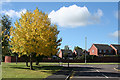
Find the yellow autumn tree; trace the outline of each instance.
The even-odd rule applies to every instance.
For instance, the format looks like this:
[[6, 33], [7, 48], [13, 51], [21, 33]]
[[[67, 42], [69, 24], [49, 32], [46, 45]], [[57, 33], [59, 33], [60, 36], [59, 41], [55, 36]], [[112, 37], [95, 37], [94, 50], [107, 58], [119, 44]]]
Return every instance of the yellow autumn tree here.
[[42, 55], [49, 56], [56, 54], [59, 49], [58, 46], [62, 45], [61, 44], [62, 39], [58, 39], [57, 37], [59, 33], [59, 32], [56, 25], [52, 24], [51, 25], [50, 19], [49, 19], [47, 14], [43, 13], [42, 11], [40, 12], [37, 7], [37, 9], [32, 12], [28, 11], [24, 14], [21, 14], [21, 18], [17, 21], [16, 19], [15, 26], [16, 27], [11, 27], [10, 30], [10, 42], [9, 42], [11, 46], [11, 48], [10, 48], [14, 54], [14, 52], [18, 53], [19, 57], [23, 55], [31, 56], [30, 57], [30, 69], [32, 69], [32, 55], [35, 54], [37, 55], [35, 56]]

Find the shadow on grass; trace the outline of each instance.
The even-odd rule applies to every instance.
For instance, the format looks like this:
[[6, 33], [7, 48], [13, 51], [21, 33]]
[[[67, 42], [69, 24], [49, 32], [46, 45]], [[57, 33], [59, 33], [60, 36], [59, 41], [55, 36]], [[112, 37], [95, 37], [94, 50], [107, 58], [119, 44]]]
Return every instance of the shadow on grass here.
[[[43, 66], [40, 65], [36, 66], [38, 65], [34, 65], [33, 68], [33, 70], [37, 70], [35, 71], [40, 70], [49, 70], [53, 71], [60, 70], [65, 71], [69, 70], [67, 71], [75, 69], [73, 70], [75, 71], [90, 71], [94, 69], [101, 69], [103, 68], [90, 67], [71, 67], [73, 66], [69, 67], [65, 66], [67, 67], [63, 66], [55, 65], [46, 65], [48, 66], [41, 65]], [[26, 67], [24, 64], [24, 66], [20, 66], [10, 65], [10, 68], [23, 69], [28, 69], [29, 71], [30, 67], [31, 66]]]
[[61, 66], [44, 66], [38, 67], [40, 66], [34, 66], [34, 69], [37, 70], [56, 70], [64, 68]]
[[[33, 66], [33, 70], [49, 70], [53, 71], [62, 69], [64, 67], [60, 66], [39, 66], [41, 67], [37, 66]], [[29, 71], [30, 67], [27, 67], [17, 66], [12, 66], [9, 68], [20, 69], [28, 69]]]
[[31, 69], [28, 67], [29, 68], [22, 67], [11, 67], [9, 68], [20, 69]]

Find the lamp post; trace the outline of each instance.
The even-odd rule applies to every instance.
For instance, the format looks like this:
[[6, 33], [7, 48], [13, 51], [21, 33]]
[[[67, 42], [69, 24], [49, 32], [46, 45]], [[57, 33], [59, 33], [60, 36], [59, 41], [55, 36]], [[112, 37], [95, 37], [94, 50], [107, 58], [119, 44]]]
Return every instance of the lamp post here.
[[85, 37], [85, 64], [86, 62], [86, 56], [87, 44], [87, 37]]
[[69, 66], [69, 52], [68, 54], [68, 68]]

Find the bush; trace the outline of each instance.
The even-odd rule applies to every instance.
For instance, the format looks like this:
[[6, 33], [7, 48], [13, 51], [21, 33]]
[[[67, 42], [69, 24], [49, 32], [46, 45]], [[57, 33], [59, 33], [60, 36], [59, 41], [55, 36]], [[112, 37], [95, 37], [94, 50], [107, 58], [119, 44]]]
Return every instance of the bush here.
[[85, 55], [81, 55], [83, 56], [76, 56], [75, 60], [76, 59], [82, 60], [85, 59]]
[[87, 60], [92, 60], [97, 56], [95, 55], [88, 55], [86, 56]]
[[[86, 59], [88, 60], [92, 60], [97, 56], [95, 55], [86, 55]], [[83, 60], [85, 59], [85, 55], [81, 55], [83, 56], [76, 56], [75, 60], [76, 59]]]

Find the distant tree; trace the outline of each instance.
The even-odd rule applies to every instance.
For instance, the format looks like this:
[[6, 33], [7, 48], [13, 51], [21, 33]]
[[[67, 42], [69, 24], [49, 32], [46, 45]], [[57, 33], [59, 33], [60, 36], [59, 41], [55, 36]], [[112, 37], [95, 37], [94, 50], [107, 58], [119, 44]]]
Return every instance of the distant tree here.
[[2, 39], [1, 37], [2, 41], [2, 54], [3, 56], [8, 55], [10, 55], [11, 52], [9, 42], [10, 33], [11, 23], [11, 18], [7, 15], [3, 15], [1, 20], [0, 21], [1, 26], [2, 30], [2, 37], [1, 35]]
[[64, 53], [64, 55], [63, 55], [66, 60], [68, 57], [68, 53]]
[[65, 45], [64, 48], [65, 50], [69, 50], [69, 46], [67, 45]]
[[75, 46], [74, 49], [79, 49], [84, 50], [78, 46]]

